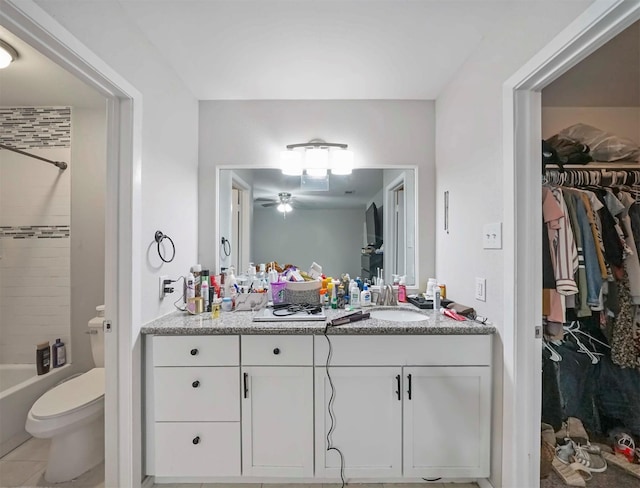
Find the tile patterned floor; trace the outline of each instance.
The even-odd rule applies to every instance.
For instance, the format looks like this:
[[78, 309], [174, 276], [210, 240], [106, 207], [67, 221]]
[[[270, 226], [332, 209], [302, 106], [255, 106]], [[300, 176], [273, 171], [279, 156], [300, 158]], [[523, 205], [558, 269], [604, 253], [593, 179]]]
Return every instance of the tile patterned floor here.
[[[222, 484], [208, 483], [196, 484], [154, 484], [152, 488], [341, 488], [341, 484], [244, 484]], [[435, 483], [409, 483], [391, 484], [387, 483], [369, 484], [365, 484], [355, 483], [346, 485], [350, 488], [478, 488], [478, 485], [474, 483], [453, 484], [445, 483]]]
[[[52, 484], [45, 481], [43, 476], [49, 449], [49, 440], [32, 438], [0, 459], [0, 488], [16, 487], [29, 488], [41, 487], [56, 488], [104, 488], [104, 462], [100, 465], [70, 482]], [[247, 484], [182, 483], [178, 484], [154, 484], [153, 488], [341, 488], [341, 484]], [[404, 484], [358, 484], [354, 483], [347, 486], [351, 488], [478, 488], [477, 484], [412, 483]]]
[[27, 487], [31, 488], [40, 487], [65, 488], [104, 488], [104, 462], [71, 482], [51, 484], [45, 481], [43, 476], [46, 466], [50, 440], [32, 438], [15, 449], [0, 459], [0, 487], [4, 488], [15, 487]]

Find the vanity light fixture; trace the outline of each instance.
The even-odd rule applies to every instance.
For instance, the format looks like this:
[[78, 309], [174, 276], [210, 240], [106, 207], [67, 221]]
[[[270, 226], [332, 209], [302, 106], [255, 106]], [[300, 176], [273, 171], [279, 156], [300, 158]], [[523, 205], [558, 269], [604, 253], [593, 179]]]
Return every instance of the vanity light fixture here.
[[309, 177], [320, 178], [326, 177], [329, 169], [333, 175], [348, 175], [352, 173], [353, 167], [353, 153], [347, 149], [348, 145], [339, 143], [331, 143], [318, 139], [314, 139], [306, 143], [291, 144], [286, 146], [287, 150], [281, 152], [280, 162], [281, 162], [282, 173], [286, 175], [301, 176], [304, 170]]
[[18, 58], [18, 54], [16, 50], [10, 45], [4, 41], [0, 39], [0, 69], [3, 69], [9, 66], [12, 62]]

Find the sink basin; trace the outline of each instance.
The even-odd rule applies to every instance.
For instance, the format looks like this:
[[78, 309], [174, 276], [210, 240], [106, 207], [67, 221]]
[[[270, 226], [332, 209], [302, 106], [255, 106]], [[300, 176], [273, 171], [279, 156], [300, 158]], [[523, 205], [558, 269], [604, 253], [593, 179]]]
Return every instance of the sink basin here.
[[378, 309], [370, 311], [370, 317], [375, 319], [399, 322], [410, 322], [428, 320], [427, 316], [419, 312], [410, 310], [398, 309]]

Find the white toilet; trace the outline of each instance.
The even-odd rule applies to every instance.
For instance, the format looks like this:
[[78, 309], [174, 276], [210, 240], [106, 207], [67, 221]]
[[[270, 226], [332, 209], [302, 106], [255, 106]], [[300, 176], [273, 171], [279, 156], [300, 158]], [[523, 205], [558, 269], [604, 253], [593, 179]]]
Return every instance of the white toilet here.
[[95, 307], [99, 315], [90, 320], [88, 325], [95, 368], [83, 374], [68, 380], [48, 391], [35, 402], [28, 414], [25, 429], [35, 438], [51, 438], [48, 462], [44, 477], [47, 482], [55, 483], [69, 481], [101, 463], [104, 458], [104, 339], [102, 322], [104, 318], [104, 306]]

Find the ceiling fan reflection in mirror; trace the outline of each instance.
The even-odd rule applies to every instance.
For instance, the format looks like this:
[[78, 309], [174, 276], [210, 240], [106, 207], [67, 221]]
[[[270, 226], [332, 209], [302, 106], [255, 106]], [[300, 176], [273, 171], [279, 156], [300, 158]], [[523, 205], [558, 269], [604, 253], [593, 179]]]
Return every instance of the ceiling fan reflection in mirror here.
[[261, 204], [264, 207], [273, 207], [275, 206], [278, 211], [283, 213], [283, 214], [286, 219], [286, 213], [291, 212], [294, 207], [298, 207], [297, 203], [289, 192], [281, 192], [277, 194], [277, 199], [270, 199], [260, 198], [256, 199], [256, 202], [265, 202]]

